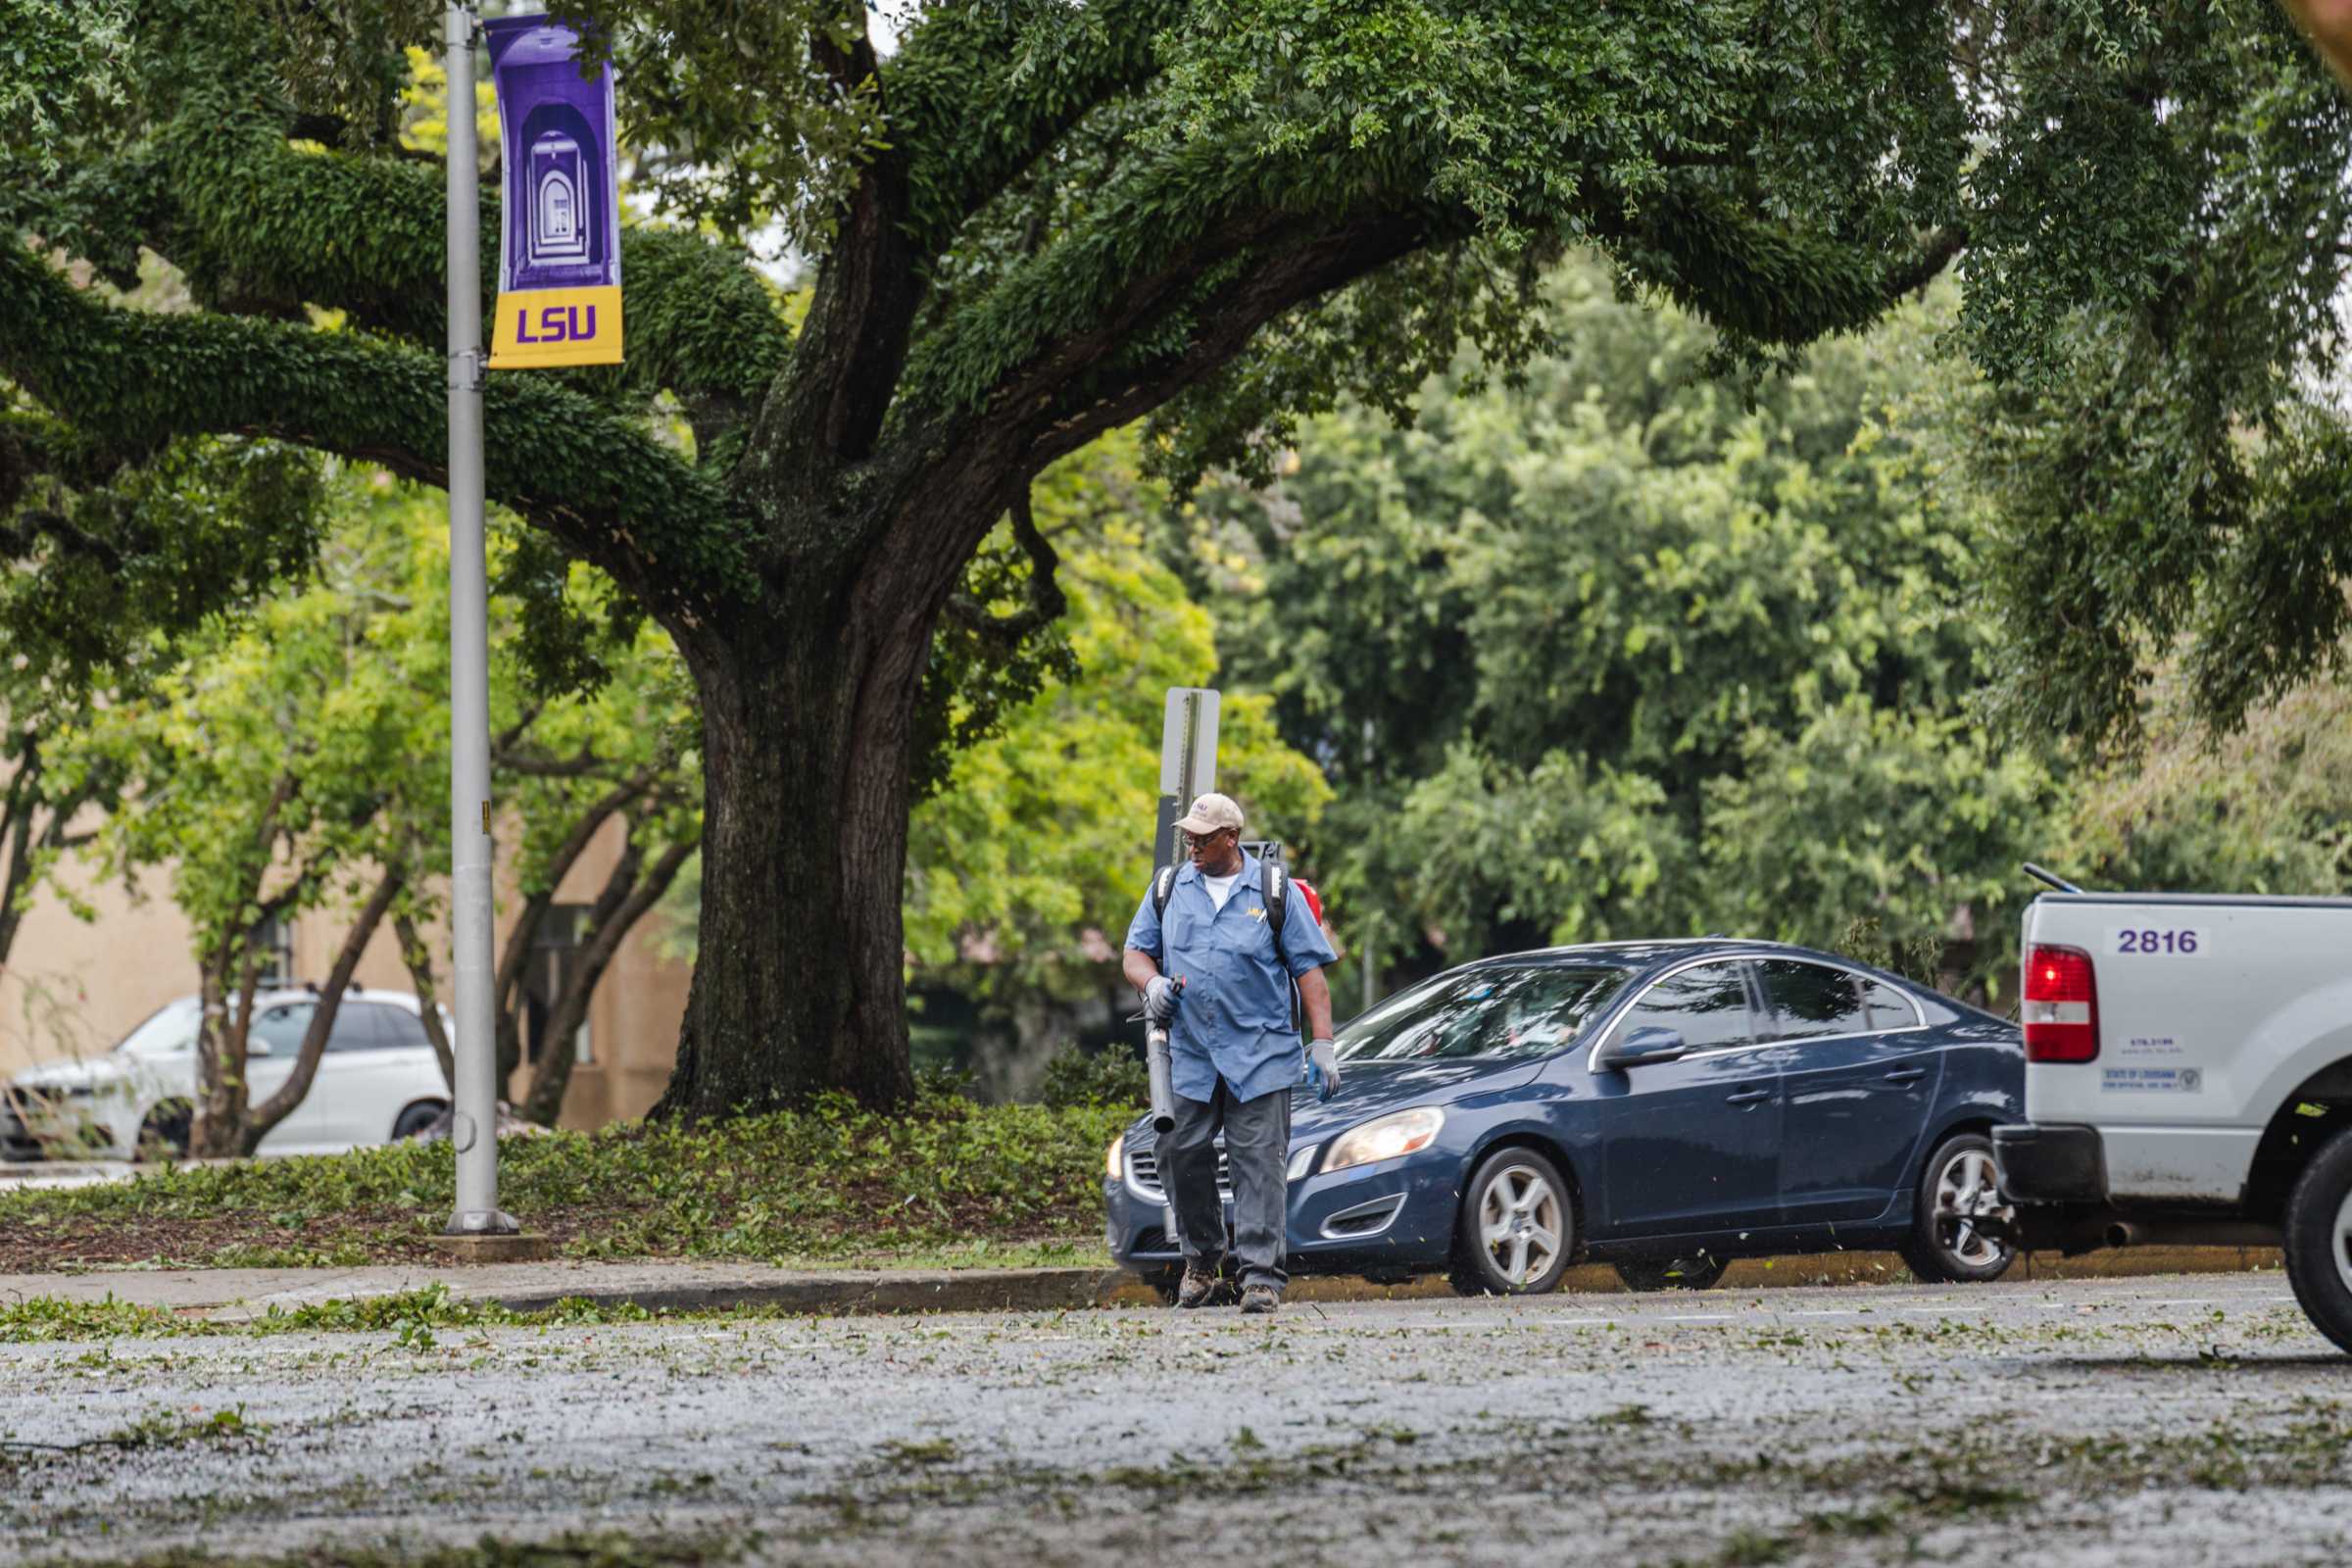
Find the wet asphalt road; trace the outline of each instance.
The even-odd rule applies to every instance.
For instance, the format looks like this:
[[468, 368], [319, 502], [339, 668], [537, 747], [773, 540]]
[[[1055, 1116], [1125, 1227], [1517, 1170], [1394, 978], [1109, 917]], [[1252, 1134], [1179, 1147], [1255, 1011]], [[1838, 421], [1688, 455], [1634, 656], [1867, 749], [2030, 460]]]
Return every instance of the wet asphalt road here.
[[62, 1454], [17, 1449], [0, 1466], [0, 1559], [119, 1558], [183, 1542], [230, 1556], [612, 1530], [673, 1551], [684, 1542], [749, 1561], [1044, 1566], [1161, 1557], [1179, 1563], [1605, 1561], [1610, 1564], [1885, 1563], [2339, 1564], [2352, 1559], [2352, 1364], [2315, 1335], [2272, 1274], [2093, 1282], [1299, 1306], [1273, 1320], [1146, 1311], [439, 1332], [423, 1349], [382, 1334], [0, 1346], [0, 1437], [64, 1444], [144, 1429], [162, 1442]]

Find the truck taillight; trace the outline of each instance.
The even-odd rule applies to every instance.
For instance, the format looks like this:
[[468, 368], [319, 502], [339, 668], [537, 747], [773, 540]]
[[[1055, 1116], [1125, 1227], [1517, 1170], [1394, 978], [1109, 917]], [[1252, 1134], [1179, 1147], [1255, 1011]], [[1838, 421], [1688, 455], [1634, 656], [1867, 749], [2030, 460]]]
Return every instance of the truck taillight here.
[[2096, 984], [2091, 955], [2081, 949], [2054, 945], [2034, 945], [2025, 965], [2022, 1010], [2027, 1059], [2035, 1062], [2085, 1062], [2097, 1057], [2099, 1047]]

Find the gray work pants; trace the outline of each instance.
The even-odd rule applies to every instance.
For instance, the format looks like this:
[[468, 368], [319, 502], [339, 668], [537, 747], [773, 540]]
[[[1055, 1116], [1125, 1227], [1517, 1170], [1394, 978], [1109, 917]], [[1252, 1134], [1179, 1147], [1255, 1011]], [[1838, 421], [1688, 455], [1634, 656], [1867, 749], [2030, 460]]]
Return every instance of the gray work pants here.
[[1156, 1165], [1175, 1210], [1186, 1264], [1218, 1265], [1226, 1250], [1224, 1215], [1216, 1179], [1215, 1135], [1222, 1129], [1235, 1201], [1233, 1240], [1244, 1285], [1266, 1284], [1279, 1291], [1286, 1285], [1285, 1255], [1291, 1095], [1286, 1088], [1249, 1101], [1238, 1101], [1220, 1076], [1208, 1103], [1174, 1095], [1175, 1126], [1156, 1141]]

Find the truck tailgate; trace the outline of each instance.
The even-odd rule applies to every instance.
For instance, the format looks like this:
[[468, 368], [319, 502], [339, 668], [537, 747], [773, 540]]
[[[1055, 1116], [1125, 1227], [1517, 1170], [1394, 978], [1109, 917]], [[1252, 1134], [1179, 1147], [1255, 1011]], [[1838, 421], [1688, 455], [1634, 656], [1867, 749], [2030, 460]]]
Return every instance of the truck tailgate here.
[[2025, 950], [2051, 944], [2088, 955], [2096, 982], [2097, 1054], [2085, 1061], [2028, 1061], [2025, 1109], [2032, 1123], [2095, 1126], [2104, 1144], [2108, 1193], [2118, 1200], [2234, 1202], [2239, 1199], [2265, 1126], [2287, 1095], [2301, 1083], [2315, 1054], [2330, 1060], [2352, 1054], [2352, 900], [2246, 898], [2190, 895], [2055, 894], [2038, 898], [2026, 914]]

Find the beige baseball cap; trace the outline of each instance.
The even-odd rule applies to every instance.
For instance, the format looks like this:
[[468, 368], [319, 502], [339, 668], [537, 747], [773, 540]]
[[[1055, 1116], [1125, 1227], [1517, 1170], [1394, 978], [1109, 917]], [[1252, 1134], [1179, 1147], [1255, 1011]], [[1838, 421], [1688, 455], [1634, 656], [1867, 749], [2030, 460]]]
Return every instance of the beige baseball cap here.
[[1244, 825], [1244, 814], [1237, 803], [1223, 793], [1203, 793], [1195, 800], [1188, 813], [1174, 825], [1187, 834], [1202, 836], [1225, 829], [1240, 830]]

